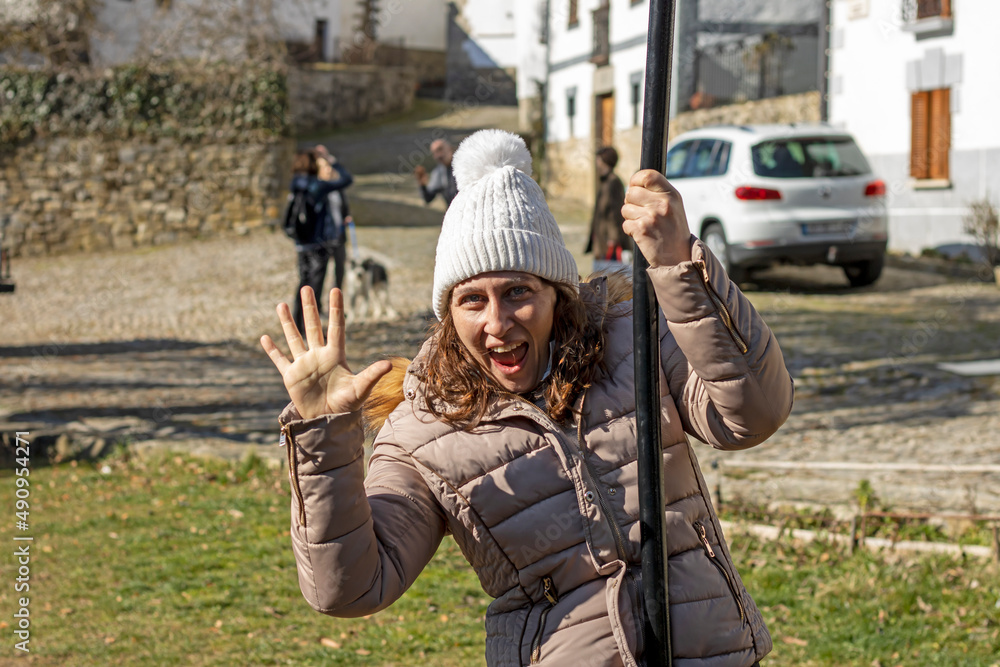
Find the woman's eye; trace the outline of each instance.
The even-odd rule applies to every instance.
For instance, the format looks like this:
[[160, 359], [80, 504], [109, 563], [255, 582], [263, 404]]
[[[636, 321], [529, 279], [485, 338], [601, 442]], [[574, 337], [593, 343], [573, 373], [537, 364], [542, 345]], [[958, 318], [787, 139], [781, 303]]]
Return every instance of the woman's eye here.
[[530, 292], [529, 288], [524, 286], [514, 286], [510, 291], [511, 296], [518, 297], [526, 295]]
[[482, 299], [481, 295], [475, 294], [467, 294], [460, 297], [459, 302], [460, 305], [465, 304], [478, 303]]

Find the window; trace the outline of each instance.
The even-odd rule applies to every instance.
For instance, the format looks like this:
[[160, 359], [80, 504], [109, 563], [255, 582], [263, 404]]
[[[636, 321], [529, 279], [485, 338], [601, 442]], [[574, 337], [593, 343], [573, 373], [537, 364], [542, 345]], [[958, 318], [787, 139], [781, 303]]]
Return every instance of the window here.
[[911, 99], [911, 145], [910, 174], [912, 178], [920, 180], [946, 180], [950, 179], [949, 164], [950, 140], [950, 88], [913, 92]]
[[593, 40], [592, 55], [589, 61], [599, 66], [603, 66], [609, 64], [610, 52], [610, 5], [603, 4], [592, 12], [593, 20]]
[[726, 173], [731, 149], [731, 142], [712, 139], [700, 139], [680, 143], [668, 152], [666, 175], [667, 179], [688, 178], [716, 176]]
[[702, 140], [697, 143], [697, 146], [694, 150], [690, 161], [685, 171], [685, 176], [692, 177], [702, 177], [711, 175], [714, 165], [714, 160], [716, 156], [719, 142], [712, 140]]
[[751, 151], [754, 173], [760, 176], [772, 178], [808, 178], [854, 176], [870, 173], [870, 167], [855, 142], [850, 137], [818, 137], [775, 140], [764, 141], [752, 147]]
[[637, 78], [634, 74], [631, 81], [631, 96], [632, 112], [633, 126], [638, 126], [640, 122], [641, 87], [642, 83], [641, 75]]
[[328, 30], [328, 24], [326, 19], [316, 19], [315, 24], [314, 41], [313, 48], [317, 60], [324, 62], [327, 60], [326, 55], [326, 46]]
[[578, 0], [568, 0], [568, 28], [572, 28], [579, 25]]
[[933, 37], [953, 34], [954, 26], [952, 7], [954, 0], [902, 0], [902, 29], [914, 33], [918, 38], [925, 37]]
[[574, 120], [576, 113], [576, 88], [572, 88], [567, 91], [567, 114], [569, 122], [569, 134], [571, 138], [575, 136], [574, 127]]
[[934, 17], [949, 18], [951, 14], [950, 0], [917, 0], [917, 20], [921, 19]]
[[719, 141], [717, 144], [717, 148], [711, 164], [710, 170], [708, 175], [721, 175], [726, 173], [728, 169], [728, 164], [731, 148], [731, 142]]
[[692, 148], [695, 142], [691, 141], [687, 141], [679, 144], [668, 151], [666, 163], [666, 172], [665, 176], [669, 179], [676, 178], [680, 178], [684, 176], [684, 168]]

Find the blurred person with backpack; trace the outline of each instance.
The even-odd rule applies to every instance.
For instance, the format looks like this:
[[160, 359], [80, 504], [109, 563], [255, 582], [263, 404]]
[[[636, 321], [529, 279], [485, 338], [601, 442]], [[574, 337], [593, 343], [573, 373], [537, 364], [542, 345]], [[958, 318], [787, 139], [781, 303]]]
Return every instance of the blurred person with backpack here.
[[[353, 178], [348, 171], [323, 149], [323, 153], [329, 157], [330, 161], [321, 156], [316, 149], [298, 152], [293, 163], [293, 175], [283, 223], [285, 233], [296, 242], [300, 282], [292, 316], [299, 327], [303, 326], [303, 313], [300, 293], [303, 287], [310, 286], [316, 293], [321, 294], [327, 267], [338, 241], [343, 255], [343, 241], [336, 236], [335, 221], [330, 205], [330, 195], [341, 191], [353, 183]], [[347, 200], [341, 199], [342, 205], [337, 215], [343, 220]], [[343, 274], [343, 256], [339, 266], [341, 279]]]

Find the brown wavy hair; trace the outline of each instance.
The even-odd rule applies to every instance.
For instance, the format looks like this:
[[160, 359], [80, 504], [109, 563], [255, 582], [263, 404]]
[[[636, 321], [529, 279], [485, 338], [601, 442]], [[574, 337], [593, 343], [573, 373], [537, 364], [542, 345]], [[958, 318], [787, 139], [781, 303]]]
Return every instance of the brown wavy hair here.
[[[606, 304], [586, 304], [577, 292], [565, 286], [545, 281], [556, 289], [557, 297], [554, 312], [552, 338], [554, 342], [551, 371], [544, 388], [548, 415], [557, 423], [567, 424], [573, 414], [573, 404], [580, 394], [604, 371]], [[501, 395], [508, 394], [472, 356], [460, 340], [449, 310], [434, 328], [438, 340], [430, 353], [426, 367], [427, 409], [438, 418], [464, 429], [471, 429], [478, 425], [488, 409]]]

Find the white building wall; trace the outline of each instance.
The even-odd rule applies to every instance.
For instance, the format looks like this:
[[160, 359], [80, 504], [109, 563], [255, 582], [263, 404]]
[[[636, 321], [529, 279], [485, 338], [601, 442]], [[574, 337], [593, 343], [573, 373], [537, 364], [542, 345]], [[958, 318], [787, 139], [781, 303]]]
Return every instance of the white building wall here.
[[[243, 0], [220, 3], [214, 0], [173, 0], [168, 8], [159, 8], [155, 0], [104, 0], [96, 9], [96, 31], [91, 40], [92, 54], [98, 65], [113, 65], [127, 62], [142, 54], [152, 53], [159, 57], [199, 57], [206, 53], [228, 56], [240, 53], [245, 36], [245, 27], [225, 18], [228, 12], [238, 12]], [[273, 32], [274, 39], [310, 42], [314, 39], [316, 19], [326, 19], [328, 27], [325, 49], [327, 57], [333, 56], [336, 37], [340, 34], [341, 0], [275, 0], [274, 11], [278, 25], [263, 29]], [[195, 16], [201, 8], [207, 8], [220, 18], [218, 26], [206, 27], [206, 20]], [[233, 33], [231, 39], [219, 38], [230, 28]]]
[[[1000, 190], [1000, 129], [994, 110], [1000, 85], [992, 28], [1000, 19], [1000, 2], [954, 2], [954, 27], [951, 35], [918, 37], [903, 26], [900, 0], [838, 0], [832, 6], [832, 30], [830, 122], [851, 132], [868, 155], [876, 172], [888, 183], [890, 195], [890, 249], [916, 253], [928, 247], [954, 252], [972, 240], [962, 231], [962, 219], [970, 202], [991, 192], [996, 203]], [[911, 91], [941, 86], [951, 88], [951, 150], [949, 158], [950, 183], [929, 189], [909, 178]], [[942, 77], [931, 72], [941, 67]]]
[[[599, 0], [580, 0], [578, 11], [579, 23], [571, 28], [568, 24], [568, 0], [551, 0], [550, 10], [549, 101], [548, 142], [553, 143], [564, 142], [572, 138], [586, 138], [590, 136], [593, 119], [593, 65], [588, 61], [592, 50], [593, 29], [591, 11], [598, 6]], [[567, 108], [567, 98], [569, 89], [575, 89], [576, 109], [571, 134]]]
[[[572, 138], [583, 139], [590, 137], [594, 114], [592, 94], [592, 74], [582, 68], [574, 68], [550, 74], [549, 133], [550, 144], [566, 141]], [[568, 92], [575, 88], [575, 113], [571, 130], [568, 109]]]
[[610, 57], [610, 66], [614, 68], [615, 110], [615, 130], [624, 130], [636, 126], [633, 122], [632, 85], [633, 77], [638, 75], [639, 85], [639, 124], [641, 124], [648, 19], [649, 5], [648, 1], [633, 5], [629, 2], [612, 3], [610, 18], [610, 39], [612, 50]]
[[[439, 51], [445, 51], [447, 43], [447, 0], [382, 0], [377, 19], [377, 36], [380, 41], [395, 43], [401, 41], [406, 48]], [[346, 45], [353, 37], [355, 27], [358, 23], [357, 14], [359, 13], [357, 0], [340, 0], [344, 2], [343, 39]]]
[[536, 81], [544, 81], [546, 73], [546, 47], [540, 40], [543, 28], [545, 0], [514, 0], [514, 53], [516, 60], [518, 99], [528, 99], [536, 97], [537, 91]]
[[314, 40], [317, 19], [327, 20], [327, 30], [324, 48], [324, 61], [337, 59], [336, 49], [339, 48], [338, 39], [341, 29], [342, 2], [348, 3], [352, 0], [272, 0], [279, 23], [278, 30], [284, 39], [310, 43]]
[[492, 0], [467, 0], [462, 9], [462, 16], [468, 27], [469, 35], [495, 65], [504, 68], [516, 68], [518, 64], [518, 55], [516, 49], [515, 18], [515, 3], [511, 0], [499, 2]]

